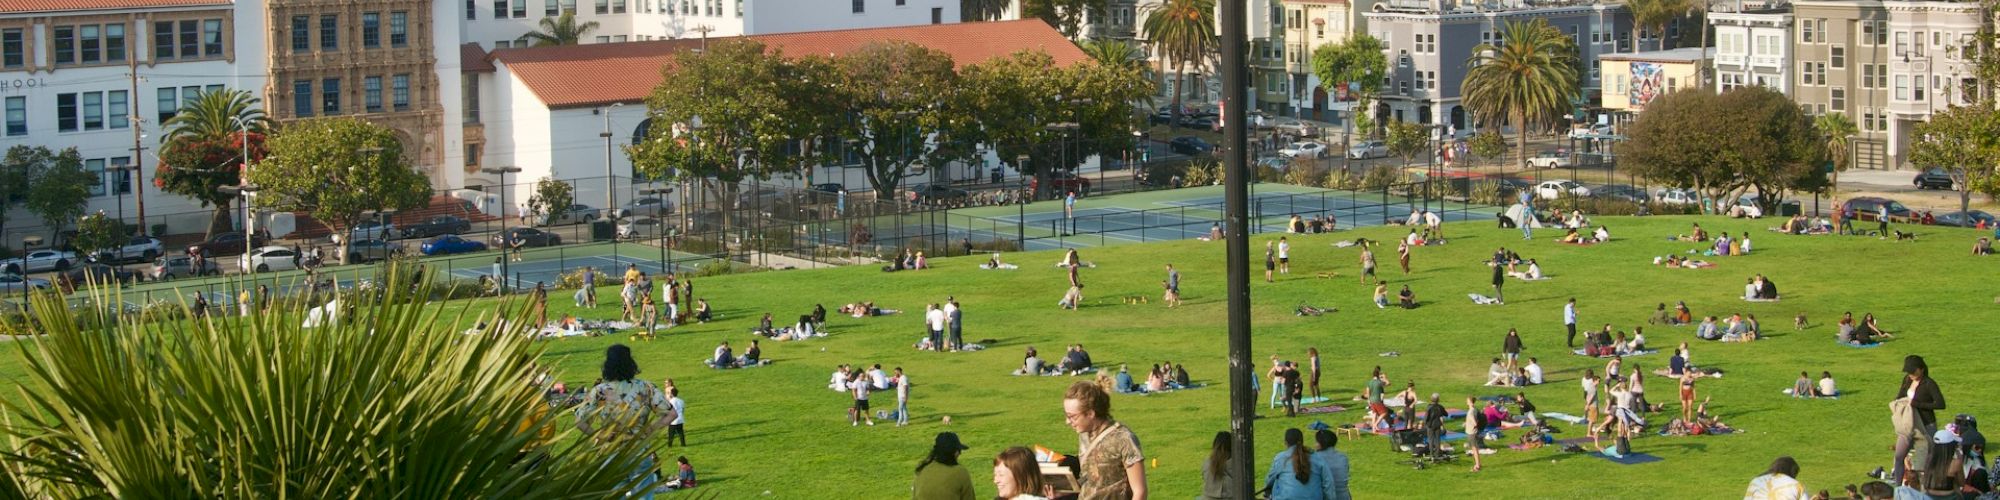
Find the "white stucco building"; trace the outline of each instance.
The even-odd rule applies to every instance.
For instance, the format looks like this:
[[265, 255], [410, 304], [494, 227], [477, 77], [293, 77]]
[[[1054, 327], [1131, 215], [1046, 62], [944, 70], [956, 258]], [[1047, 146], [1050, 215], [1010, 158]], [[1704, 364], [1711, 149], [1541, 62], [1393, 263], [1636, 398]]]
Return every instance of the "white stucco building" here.
[[577, 24], [596, 22], [598, 27], [585, 35], [583, 43], [598, 43], [735, 36], [778, 33], [953, 23], [960, 22], [959, 0], [461, 0], [457, 15], [464, 42], [477, 43], [486, 50], [524, 46], [527, 33], [539, 31], [541, 19], [558, 17], [565, 11], [573, 12]]

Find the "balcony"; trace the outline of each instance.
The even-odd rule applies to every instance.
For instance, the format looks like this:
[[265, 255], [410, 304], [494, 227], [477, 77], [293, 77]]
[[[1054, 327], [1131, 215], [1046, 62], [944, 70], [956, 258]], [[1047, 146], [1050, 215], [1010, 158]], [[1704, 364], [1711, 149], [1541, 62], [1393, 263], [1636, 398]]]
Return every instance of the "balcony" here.
[[1713, 59], [1714, 63], [1718, 65], [1729, 65], [1740, 66], [1744, 64], [1746, 57], [1741, 54], [1716, 54]]
[[1784, 68], [1787, 66], [1783, 57], [1770, 55], [1758, 55], [1749, 57], [1751, 66], [1777, 68]]

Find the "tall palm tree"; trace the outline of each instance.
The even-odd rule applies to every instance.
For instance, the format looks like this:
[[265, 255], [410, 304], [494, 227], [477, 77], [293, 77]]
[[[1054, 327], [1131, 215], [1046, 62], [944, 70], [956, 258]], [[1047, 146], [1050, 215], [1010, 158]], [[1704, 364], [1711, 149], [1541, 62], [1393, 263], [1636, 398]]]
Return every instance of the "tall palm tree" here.
[[272, 124], [258, 104], [262, 102], [249, 91], [230, 89], [202, 93], [196, 100], [183, 106], [174, 116], [162, 124], [166, 131], [165, 141], [197, 139], [206, 140], [225, 139], [242, 130], [246, 124], [250, 133], [264, 133]]
[[1851, 142], [1852, 137], [1860, 133], [1854, 121], [1840, 112], [1830, 112], [1814, 118], [1814, 126], [1820, 134], [1826, 138], [1826, 146], [1834, 165], [1829, 193], [1837, 195], [1838, 173], [1850, 167], [1853, 144]]
[[598, 28], [600, 23], [593, 21], [580, 24], [576, 22], [573, 11], [566, 11], [556, 18], [544, 18], [540, 20], [540, 30], [526, 34], [526, 38], [533, 40], [534, 47], [572, 45], [580, 44], [584, 36]]
[[1532, 125], [1548, 125], [1562, 117], [1570, 99], [1578, 94], [1577, 50], [1571, 38], [1541, 18], [1526, 22], [1507, 22], [1502, 30], [1502, 46], [1496, 47], [1489, 43], [1476, 46], [1466, 65], [1471, 67], [1462, 84], [1464, 102], [1483, 123], [1496, 124], [1506, 117], [1517, 129], [1520, 168], [1526, 169], [1527, 134]]
[[1012, 0], [961, 0], [961, 22], [995, 21], [1000, 20], [1012, 3]]
[[1089, 57], [1100, 65], [1122, 69], [1137, 70], [1143, 70], [1143, 55], [1139, 48], [1128, 41], [1115, 39], [1088, 40], [1081, 43], [1080, 47]]
[[1633, 11], [1634, 23], [1634, 36], [1633, 53], [1639, 51], [1638, 32], [1639, 28], [1650, 28], [1658, 40], [1658, 50], [1665, 50], [1667, 42], [1665, 32], [1667, 24], [1684, 15], [1694, 7], [1694, 2], [1687, 0], [1629, 0], [1627, 6]]
[[1157, 54], [1174, 65], [1175, 79], [1173, 102], [1173, 112], [1177, 122], [1181, 107], [1185, 69], [1191, 63], [1198, 72], [1211, 55], [1220, 51], [1215, 25], [1216, 0], [1165, 0], [1153, 8], [1141, 28]]
[[217, 187], [242, 184], [240, 166], [245, 164], [241, 153], [248, 153], [252, 159], [263, 156], [262, 140], [273, 125], [259, 105], [260, 100], [248, 91], [232, 89], [202, 93], [196, 100], [183, 106], [176, 115], [162, 124], [165, 132], [160, 153], [161, 169], [155, 175], [154, 184], [163, 191], [193, 198], [214, 209], [208, 230], [209, 235], [230, 230], [234, 195], [220, 192]]

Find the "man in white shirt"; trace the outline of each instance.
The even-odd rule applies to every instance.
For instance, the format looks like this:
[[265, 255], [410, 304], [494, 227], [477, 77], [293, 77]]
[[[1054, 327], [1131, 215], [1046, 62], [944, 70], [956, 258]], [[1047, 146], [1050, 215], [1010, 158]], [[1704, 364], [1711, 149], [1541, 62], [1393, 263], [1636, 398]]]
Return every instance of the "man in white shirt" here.
[[1575, 299], [1571, 297], [1563, 308], [1563, 318], [1564, 324], [1567, 330], [1567, 346], [1573, 348], [1577, 322], [1576, 305]]
[[897, 402], [896, 411], [896, 426], [904, 426], [908, 424], [908, 401], [909, 397], [910, 383], [906, 375], [900, 366], [895, 369], [895, 382]]
[[1544, 383], [1544, 373], [1543, 369], [1538, 363], [1537, 358], [1531, 357], [1529, 362], [1524, 368], [1530, 385], [1539, 385]]
[[962, 337], [961, 313], [955, 298], [948, 298], [941, 309], [946, 319], [946, 323], [949, 333], [948, 337], [949, 349], [955, 351], [963, 348], [964, 343]]
[[685, 402], [678, 396], [678, 388], [669, 388], [669, 394], [670, 398], [668, 402], [671, 408], [673, 417], [669, 424], [666, 442], [668, 446], [672, 446], [675, 437], [679, 437], [681, 446], [686, 446], [684, 426], [684, 416]]
[[944, 351], [943, 335], [946, 324], [946, 312], [936, 304], [931, 304], [927, 309], [925, 321], [928, 329], [931, 349], [938, 351]]
[[889, 389], [892, 383], [886, 372], [884, 372], [880, 364], [875, 364], [867, 373], [869, 383], [872, 390], [880, 391]]

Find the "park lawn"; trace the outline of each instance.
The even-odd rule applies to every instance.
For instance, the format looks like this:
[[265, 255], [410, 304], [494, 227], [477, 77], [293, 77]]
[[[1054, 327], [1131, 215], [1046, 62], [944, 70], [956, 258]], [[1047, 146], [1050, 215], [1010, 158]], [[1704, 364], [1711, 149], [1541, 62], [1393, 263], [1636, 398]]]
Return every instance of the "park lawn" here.
[[[1526, 390], [1543, 412], [1581, 413], [1579, 375], [1605, 363], [1568, 354], [1562, 345], [1561, 305], [1576, 296], [1583, 326], [1641, 327], [1657, 303], [1686, 300], [1696, 315], [1757, 314], [1771, 339], [1747, 344], [1694, 343], [1695, 362], [1729, 371], [1698, 386], [1724, 421], [1745, 431], [1729, 436], [1636, 438], [1632, 449], [1665, 457], [1665, 462], [1628, 466], [1548, 448], [1487, 455], [1485, 472], [1469, 473], [1470, 462], [1420, 471], [1404, 465], [1379, 436], [1341, 441], [1353, 464], [1353, 489], [1358, 497], [1710, 498], [1736, 494], [1778, 454], [1798, 457], [1807, 486], [1835, 490], [1890, 460], [1887, 410], [1905, 353], [1925, 355], [1952, 406], [1940, 418], [1963, 412], [1991, 417], [1989, 398], [2000, 376], [1978, 369], [1991, 351], [1993, 314], [1992, 260], [1967, 255], [1975, 231], [1925, 227], [1918, 242], [1893, 242], [1870, 237], [1784, 236], [1764, 230], [1780, 221], [1685, 217], [1605, 218], [1616, 241], [1588, 248], [1558, 244], [1546, 229], [1531, 243], [1488, 222], [1449, 224], [1450, 245], [1418, 248], [1410, 277], [1396, 271], [1393, 246], [1377, 250], [1391, 288], [1409, 283], [1425, 304], [1417, 310], [1378, 310], [1369, 303], [1371, 287], [1356, 282], [1358, 249], [1331, 247], [1338, 239], [1392, 239], [1407, 230], [1387, 227], [1292, 237], [1292, 273], [1269, 285], [1253, 270], [1254, 353], [1259, 374], [1272, 354], [1301, 361], [1307, 347], [1318, 347], [1323, 357], [1322, 393], [1340, 401], [1357, 395], [1371, 368], [1380, 364], [1396, 386], [1414, 379], [1420, 393], [1440, 392], [1453, 407], [1467, 396], [1513, 392], [1479, 386], [1507, 328], [1521, 329], [1529, 356], [1540, 357], [1550, 383]], [[1085, 343], [1101, 368], [1126, 363], [1137, 373], [1160, 361], [1185, 362], [1202, 389], [1148, 396], [1114, 395], [1113, 414], [1135, 430], [1156, 466], [1147, 472], [1159, 498], [1185, 498], [1199, 492], [1199, 470], [1214, 433], [1228, 426], [1223, 245], [1182, 241], [1084, 249], [1085, 308], [1065, 312], [1054, 305], [1066, 289], [1057, 251], [1007, 255], [1017, 271], [979, 271], [980, 258], [932, 258], [935, 269], [887, 274], [866, 266], [695, 279], [696, 296], [707, 298], [722, 318], [673, 330], [650, 342], [611, 337], [550, 341], [544, 358], [573, 388], [594, 380], [606, 345], [632, 344], [646, 379], [673, 378], [688, 402], [689, 449], [665, 449], [662, 456], [688, 455], [708, 488], [728, 499], [767, 493], [773, 498], [893, 498], [907, 495], [911, 474], [937, 431], [955, 431], [973, 448], [964, 455], [981, 496], [991, 494], [989, 458], [1006, 446], [1040, 444], [1073, 453], [1076, 435], [1062, 423], [1060, 398], [1066, 385], [1087, 378], [1007, 376], [1031, 344], [1053, 363], [1067, 343]], [[913, 379], [912, 428], [846, 426], [847, 396], [826, 389], [829, 372], [839, 363], [903, 366]], [[699, 364], [723, 340], [743, 352], [758, 317], [772, 311], [782, 324], [822, 303], [830, 310], [865, 299], [903, 314], [862, 320], [830, 313], [829, 338], [763, 345], [769, 367], [714, 371]], [[1711, 258], [1716, 269], [1681, 270], [1650, 267], [1651, 258], [1695, 247], [1665, 240], [1698, 220], [1712, 231], [1752, 234], [1755, 256]], [[967, 341], [994, 340], [983, 353], [915, 352], [924, 305], [955, 295], [964, 306]], [[1490, 292], [1490, 271], [1480, 262], [1500, 245], [1539, 260], [1552, 281], [1508, 282], [1506, 306], [1473, 306], [1464, 294]], [[1358, 422], [1359, 404], [1343, 400], [1347, 412], [1288, 418], [1259, 404], [1257, 470], [1266, 471], [1284, 428]], [[1899, 337], [1874, 350], [1834, 344], [1832, 323], [1842, 311], [1872, 312]], [[1780, 394], [1802, 370], [1832, 371], [1848, 398], [1800, 401]], [[573, 312], [596, 319], [617, 316], [616, 287], [605, 287], [599, 310], [577, 310], [564, 292], [551, 293], [551, 317]], [[1785, 293], [1781, 303], [1749, 303], [1735, 299], [1752, 273], [1766, 274]], [[1168, 311], [1157, 299], [1166, 262], [1181, 268], [1186, 306]], [[1647, 327], [1650, 344], [1664, 349], [1691, 338], [1692, 328]], [[1672, 380], [1648, 376], [1649, 399], [1656, 403], [1676, 400]], [[1290, 313], [1301, 302], [1340, 310], [1315, 319]], [[1649, 372], [1666, 364], [1665, 353], [1627, 360]], [[5, 358], [0, 376], [23, 380], [19, 360]], [[1805, 310], [1814, 326], [1795, 332], [1789, 319]], [[893, 393], [871, 397], [877, 409], [893, 409]], [[1559, 438], [1583, 437], [1581, 426], [1560, 425]], [[440, 306], [487, 308], [489, 299]], [[1123, 305], [1124, 296], [1147, 296], [1150, 304]], [[1254, 248], [1279, 235], [1254, 237]]]

